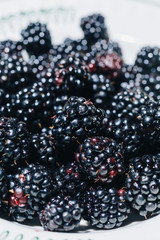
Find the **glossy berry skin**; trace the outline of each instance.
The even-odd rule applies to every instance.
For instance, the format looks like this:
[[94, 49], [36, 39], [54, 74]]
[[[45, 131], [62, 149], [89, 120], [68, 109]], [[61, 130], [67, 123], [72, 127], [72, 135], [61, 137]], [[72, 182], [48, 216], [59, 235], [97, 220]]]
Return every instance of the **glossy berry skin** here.
[[4, 207], [6, 201], [6, 204], [8, 199], [8, 197], [7, 199], [8, 193], [7, 178], [6, 172], [4, 168], [0, 167], [0, 209]]
[[50, 50], [52, 46], [50, 33], [45, 24], [41, 24], [40, 22], [35, 22], [37, 23], [30, 23], [27, 27], [26, 29], [22, 30], [21, 35], [23, 44], [29, 54], [38, 55], [42, 55], [40, 54], [46, 53]]
[[160, 158], [159, 154], [155, 156], [149, 155], [144, 155], [141, 157], [137, 157], [133, 159], [131, 159], [129, 169], [129, 171], [127, 175], [126, 182], [127, 199], [138, 214], [145, 217], [149, 217], [160, 212]]
[[8, 212], [10, 212], [10, 216], [13, 220], [18, 222], [22, 222], [28, 219], [32, 219], [38, 215], [43, 208], [51, 194], [52, 190], [52, 186], [51, 175], [49, 171], [43, 166], [39, 165], [31, 164], [26, 168], [20, 168], [18, 169], [16, 174], [14, 175], [10, 175], [8, 176], [9, 188], [9, 203]]
[[76, 154], [76, 156], [77, 160], [80, 165], [82, 170], [88, 178], [95, 182], [110, 183], [111, 183], [116, 176], [124, 173], [124, 166], [123, 157], [121, 152], [121, 148], [117, 146], [117, 144], [114, 140], [102, 137], [92, 137], [94, 138], [89, 138], [85, 139], [83, 143], [80, 145], [79, 150]]
[[57, 193], [59, 193], [61, 192], [62, 194], [71, 196], [77, 199], [77, 198], [79, 199], [86, 190], [87, 185], [86, 178], [79, 167], [76, 161], [71, 163], [69, 163], [66, 165], [61, 166], [54, 174], [54, 184], [57, 188]]
[[89, 43], [92, 44], [98, 40], [99, 39], [108, 39], [107, 29], [105, 23], [104, 17], [100, 14], [92, 14], [94, 15], [90, 15], [81, 19], [81, 23], [80, 25], [84, 33], [84, 36]]
[[127, 203], [126, 200], [126, 193], [124, 189], [120, 189], [110, 188], [109, 189], [100, 187], [91, 187], [86, 193], [83, 198], [83, 203], [84, 209], [83, 216], [85, 220], [87, 220], [92, 227], [96, 227], [102, 229], [112, 229], [118, 227], [120, 227], [126, 219], [127, 219], [130, 212], [130, 208]]
[[79, 205], [78, 201], [73, 198], [69, 196], [57, 195], [58, 196], [54, 196], [46, 206], [45, 208], [40, 214], [39, 218], [44, 230], [49, 231], [55, 231], [66, 232], [74, 230], [79, 224], [81, 219], [81, 214], [82, 210], [80, 206]]
[[55, 139], [57, 148], [66, 149], [73, 147], [72, 152], [75, 150], [78, 145], [78, 143], [82, 141], [88, 136], [97, 135], [100, 131], [100, 130], [104, 115], [104, 111], [100, 109], [95, 107], [91, 101], [88, 101], [84, 98], [80, 97], [80, 98], [74, 96], [69, 98], [64, 107], [63, 110], [58, 111], [56, 115], [52, 117], [52, 133]]
[[2, 167], [8, 168], [10, 170], [14, 168], [16, 166], [21, 166], [26, 165], [26, 163], [29, 159], [29, 155], [30, 155], [29, 151], [31, 139], [31, 137], [29, 133], [26, 128], [26, 124], [23, 122], [21, 122], [14, 118], [7, 118], [1, 117], [0, 120], [0, 156], [1, 160], [0, 165]]

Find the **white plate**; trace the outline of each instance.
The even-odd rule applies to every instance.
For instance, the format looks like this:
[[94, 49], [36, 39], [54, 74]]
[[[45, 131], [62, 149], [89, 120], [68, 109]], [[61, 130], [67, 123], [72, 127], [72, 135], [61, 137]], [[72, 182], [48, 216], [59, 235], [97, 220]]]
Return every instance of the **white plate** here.
[[[112, 39], [118, 41], [122, 47], [124, 57], [127, 63], [133, 63], [137, 52], [144, 45], [160, 45], [160, 31], [158, 27], [160, 20], [160, 1], [156, 0], [153, 1], [147, 0], [140, 1], [136, 0], [61, 0], [57, 1], [51, 0], [0, 0], [0, 40], [4, 40], [8, 38], [17, 39], [20, 37], [20, 30], [24, 27], [31, 21], [39, 20], [47, 23], [52, 33], [53, 37], [55, 43], [60, 42], [66, 37], [77, 38], [83, 37], [79, 26], [80, 18], [91, 13], [96, 13], [100, 12], [105, 16], [110, 35]], [[102, 231], [103, 230], [97, 231], [87, 227], [85, 222], [82, 222], [78, 232], [70, 233], [56, 233], [44, 232], [42, 228], [38, 226], [36, 222], [34, 227], [28, 225], [24, 225], [8, 221], [1, 218], [0, 221], [0, 240], [77, 240], [99, 240], [103, 239], [114, 240], [141, 240], [139, 239], [150, 240], [160, 240], [160, 215], [146, 221], [139, 221], [132, 216], [134, 222], [126, 225], [118, 229]]]

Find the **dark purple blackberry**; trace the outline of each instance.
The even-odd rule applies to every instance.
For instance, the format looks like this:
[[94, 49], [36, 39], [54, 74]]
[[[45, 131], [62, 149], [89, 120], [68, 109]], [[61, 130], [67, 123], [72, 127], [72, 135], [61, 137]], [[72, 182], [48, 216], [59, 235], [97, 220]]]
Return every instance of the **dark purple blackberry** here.
[[110, 53], [115, 52], [119, 55], [122, 56], [122, 51], [118, 43], [116, 42], [114, 42], [110, 40], [109, 41], [105, 39], [99, 39], [93, 46], [92, 44], [91, 50], [93, 54], [93, 55], [104, 52], [104, 53], [106, 52]]
[[55, 97], [53, 105], [54, 110], [55, 114], [60, 110], [62, 110], [64, 106], [68, 99], [68, 95], [64, 94], [66, 95], [63, 95]]
[[42, 82], [37, 82], [39, 83], [35, 83], [31, 86], [23, 89], [16, 94], [12, 100], [13, 112], [12, 114], [19, 119], [25, 122], [26, 122], [27, 126], [28, 129], [34, 132], [38, 131], [43, 127], [47, 126], [46, 127], [50, 126], [51, 122], [51, 117], [52, 117], [54, 113], [53, 106], [53, 102], [55, 97], [54, 90], [51, 86], [43, 84]]
[[11, 93], [15, 93], [17, 92], [24, 87], [31, 85], [35, 80], [35, 78], [31, 71], [31, 66], [24, 60], [22, 56], [13, 55], [11, 56], [5, 55], [5, 57], [0, 59], [0, 87], [4, 89], [8, 92]]
[[10, 40], [4, 40], [6, 41], [1, 41], [0, 44], [0, 55], [9, 54], [7, 55], [17, 54], [21, 54], [22, 49], [23, 51], [22, 43], [18, 41], [19, 42]]
[[42, 55], [40, 54], [46, 53], [50, 50], [52, 46], [50, 33], [45, 24], [41, 24], [40, 22], [35, 22], [37, 23], [30, 23], [27, 27], [26, 29], [22, 30], [21, 34], [22, 38], [22, 42], [24, 46], [29, 54], [38, 55]]
[[13, 108], [12, 103], [12, 97], [13, 99], [15, 95], [13, 94], [7, 93], [3, 90], [1, 88], [0, 93], [0, 117], [12, 117]]
[[127, 175], [126, 182], [127, 199], [130, 203], [133, 209], [134, 208], [137, 212], [137, 213], [145, 217], [149, 217], [153, 215], [154, 214], [160, 213], [160, 158], [159, 154], [155, 156], [150, 155], [146, 155], [132, 159], [129, 167], [129, 171]]
[[71, 149], [71, 145], [73, 147], [72, 152], [74, 151], [74, 147], [73, 145], [77, 146], [79, 142], [83, 141], [86, 137], [91, 136], [97, 135], [100, 131], [102, 123], [104, 116], [104, 111], [101, 109], [95, 107], [91, 101], [87, 100], [84, 98], [79, 98], [74, 96], [69, 98], [64, 107], [63, 110], [58, 111], [56, 115], [54, 117], [53, 115], [52, 128], [52, 133], [56, 142], [57, 147], [60, 147], [60, 149]]
[[13, 118], [9, 118], [1, 117], [0, 120], [0, 157], [1, 161], [0, 162], [0, 166], [7, 168], [10, 170], [14, 167], [17, 166], [26, 164], [26, 163], [29, 159], [29, 153], [31, 137], [26, 128], [26, 124], [23, 122], [19, 122], [17, 119]]
[[81, 214], [82, 210], [79, 205], [78, 201], [73, 198], [69, 196], [68, 196], [59, 195], [52, 198], [51, 198], [50, 202], [46, 205], [45, 209], [41, 212], [39, 218], [44, 230], [49, 231], [59, 231], [63, 232], [70, 231], [74, 230], [79, 225], [81, 218]]
[[9, 203], [8, 212], [10, 213], [10, 217], [15, 221], [20, 222], [22, 222], [28, 219], [32, 219], [40, 213], [40, 212], [44, 207], [52, 192], [52, 187], [51, 174], [44, 166], [31, 164], [26, 168], [22, 168], [18, 169], [16, 174], [14, 175], [10, 175], [8, 176], [9, 186]]
[[92, 100], [96, 107], [100, 107], [104, 109], [105, 109], [108, 104], [109, 106], [109, 102], [111, 101], [111, 99], [115, 92], [115, 82], [109, 79], [104, 75], [100, 74], [94, 74], [92, 75], [91, 76], [91, 80], [93, 93]]
[[84, 210], [83, 215], [84, 219], [88, 221], [91, 226], [103, 229], [111, 229], [116, 227], [120, 227], [126, 219], [127, 219], [130, 212], [130, 209], [126, 201], [126, 193], [124, 189], [120, 189], [118, 190], [114, 188], [110, 188], [108, 189], [100, 187], [95, 188], [91, 187], [86, 193], [83, 197], [83, 202]]
[[41, 164], [45, 166], [50, 169], [55, 170], [55, 167], [56, 169], [58, 158], [57, 160], [58, 155], [57, 157], [58, 154], [56, 150], [54, 138], [46, 133], [42, 133], [40, 134], [36, 134], [32, 135], [32, 144], [33, 152], [34, 150], [33, 156], [36, 160], [36, 162]]
[[84, 33], [84, 36], [89, 43], [91, 44], [95, 43], [98, 39], [108, 39], [108, 35], [104, 17], [100, 14], [94, 14], [86, 17], [84, 17], [81, 19], [81, 23], [80, 25]]
[[70, 96], [75, 95], [79, 96], [88, 97], [88, 93], [90, 90], [90, 75], [87, 66], [77, 58], [73, 57], [74, 56], [70, 56], [60, 62], [59, 67], [55, 72], [55, 79], [56, 83], [55, 83], [59, 88]]
[[156, 47], [152, 47], [146, 46], [148, 47], [143, 47], [137, 55], [137, 57], [135, 61], [135, 65], [138, 67], [138, 72], [146, 74], [152, 72], [152, 73], [159, 72], [160, 70], [159, 68], [160, 64], [160, 48]]
[[6, 173], [5, 169], [4, 169], [0, 167], [0, 209], [4, 207], [5, 206], [3, 206], [8, 199], [7, 196], [8, 196], [8, 192], [7, 179]]
[[60, 193], [60, 192], [64, 195], [68, 196], [68, 195], [73, 197], [77, 199], [78, 197], [79, 199], [86, 190], [87, 185], [86, 180], [84, 176], [81, 171], [76, 162], [73, 162], [66, 165], [61, 166], [55, 173], [54, 176], [54, 184], [57, 188], [57, 192]]
[[76, 155], [77, 160], [82, 170], [88, 178], [95, 181], [96, 182], [108, 183], [112, 182], [115, 177], [124, 173], [124, 159], [122, 153], [122, 149], [117, 144], [114, 140], [102, 137], [95, 137], [91, 138], [87, 138], [79, 147], [79, 149]]

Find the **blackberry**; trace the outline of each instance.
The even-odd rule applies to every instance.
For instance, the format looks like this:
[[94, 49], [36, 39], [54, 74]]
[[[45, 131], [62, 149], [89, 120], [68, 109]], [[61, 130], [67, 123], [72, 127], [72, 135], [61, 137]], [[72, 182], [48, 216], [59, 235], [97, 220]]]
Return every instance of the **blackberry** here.
[[60, 193], [60, 192], [64, 195], [68, 196], [68, 195], [73, 197], [77, 199], [79, 199], [85, 191], [87, 186], [87, 184], [85, 180], [85, 178], [78, 166], [79, 165], [75, 162], [72, 162], [62, 166], [55, 172], [54, 177], [54, 185], [57, 186], [57, 192]]
[[4, 207], [4, 205], [7, 200], [8, 193], [7, 178], [6, 172], [4, 168], [0, 167], [0, 209]]
[[8, 92], [11, 93], [15, 93], [17, 92], [24, 87], [31, 85], [35, 80], [35, 78], [31, 71], [31, 69], [30, 65], [26, 62], [24, 60], [22, 56], [13, 55], [11, 56], [5, 55], [5, 57], [0, 59], [0, 87], [4, 89]]
[[103, 229], [111, 229], [116, 227], [120, 227], [126, 219], [127, 219], [130, 212], [130, 209], [126, 201], [126, 193], [124, 189], [120, 189], [110, 188], [108, 189], [100, 187], [92, 187], [84, 194], [83, 201], [84, 210], [83, 215], [84, 219], [88, 221], [91, 226]]
[[100, 74], [93, 74], [92, 76], [91, 74], [91, 79], [93, 94], [93, 99], [92, 97], [93, 103], [94, 103], [96, 107], [100, 107], [104, 109], [105, 109], [108, 104], [109, 106], [109, 101], [110, 103], [111, 99], [115, 92], [115, 82], [109, 79], [104, 75]]
[[100, 14], [94, 14], [89, 16], [88, 16], [81, 19], [81, 23], [80, 25], [84, 33], [84, 36], [89, 43], [91, 44], [95, 43], [98, 39], [108, 39], [108, 35], [104, 17]]
[[159, 67], [160, 63], [160, 48], [156, 47], [152, 47], [146, 46], [148, 47], [143, 47], [137, 55], [136, 62], [135, 60], [135, 65], [138, 66], [138, 70], [140, 73], [144, 73], [144, 74], [152, 72], [153, 73], [158, 72], [160, 71]]
[[50, 33], [45, 24], [41, 24], [40, 22], [35, 22], [37, 23], [30, 23], [27, 27], [26, 29], [22, 30], [21, 34], [22, 38], [22, 42], [24, 46], [29, 54], [38, 55], [42, 55], [40, 54], [46, 53], [50, 50], [52, 46]]
[[53, 107], [55, 114], [60, 110], [62, 110], [64, 106], [68, 99], [68, 95], [65, 94], [60, 96], [55, 97], [53, 104]]
[[21, 54], [21, 52], [23, 49], [21, 42], [19, 41], [5, 40], [6, 41], [1, 41], [0, 44], [0, 55], [4, 56], [4, 54], [12, 55], [13, 54]]
[[9, 169], [9, 170], [16, 166], [24, 165], [26, 161], [30, 160], [29, 159], [30, 138], [31, 138], [26, 128], [26, 124], [23, 122], [21, 122], [14, 118], [9, 118], [1, 117], [0, 120], [0, 157], [1, 161], [0, 162], [0, 166], [4, 167]]
[[96, 43], [91, 46], [91, 53], [92, 51], [93, 55], [97, 55], [96, 54], [104, 52], [104, 53], [106, 52], [110, 53], [115, 52], [119, 55], [122, 56], [122, 51], [118, 43], [116, 42], [110, 41], [112, 40], [107, 41], [106, 39], [99, 39]]
[[87, 66], [77, 58], [70, 56], [60, 62], [59, 67], [55, 72], [55, 75], [56, 85], [70, 96], [74, 95], [87, 97], [90, 87], [90, 75], [88, 71]]
[[133, 159], [131, 159], [131, 162], [129, 167], [129, 171], [127, 175], [126, 182], [127, 199], [130, 203], [133, 209], [134, 209], [138, 212], [137, 213], [145, 217], [148, 217], [154, 215], [152, 214], [160, 213], [160, 158], [159, 154], [155, 156], [149, 155], [144, 155], [141, 157], [137, 157]]
[[60, 147], [60, 149], [67, 149], [73, 147], [72, 152], [78, 144], [80, 142], [84, 139], [89, 136], [97, 135], [100, 131], [100, 130], [104, 115], [104, 111], [101, 109], [95, 107], [92, 102], [81, 97], [79, 98], [74, 96], [69, 98], [64, 107], [63, 110], [58, 111], [56, 115], [54, 117], [53, 115], [52, 128], [52, 133], [55, 139], [57, 147]]
[[57, 163], [57, 156], [58, 154], [56, 150], [54, 140], [52, 136], [47, 134], [48, 133], [43, 133], [39, 134], [33, 134], [32, 137], [32, 143], [34, 159], [35, 157], [36, 161], [36, 162], [41, 164], [45, 166], [50, 169], [55, 170]]
[[89, 138], [85, 139], [83, 143], [80, 145], [79, 150], [76, 155], [77, 160], [80, 165], [82, 170], [90, 179], [95, 181], [96, 182], [108, 183], [112, 182], [115, 177], [120, 174], [124, 174], [124, 164], [123, 157], [121, 152], [122, 150], [121, 149], [114, 140], [102, 137], [92, 137], [94, 138]]
[[9, 188], [9, 204], [8, 211], [10, 215], [13, 220], [18, 222], [22, 222], [28, 219], [32, 219], [40, 213], [46, 203], [52, 192], [52, 187], [53, 189], [51, 178], [51, 174], [44, 166], [31, 164], [26, 168], [20, 168], [18, 169], [16, 174], [14, 175], [10, 175], [8, 176]]
[[82, 210], [79, 205], [78, 201], [73, 198], [69, 196], [68, 196], [59, 195], [52, 198], [51, 198], [50, 202], [46, 205], [45, 209], [41, 212], [39, 218], [44, 230], [51, 231], [62, 231], [60, 232], [67, 231], [71, 231], [76, 228], [79, 224], [81, 219], [81, 214]]

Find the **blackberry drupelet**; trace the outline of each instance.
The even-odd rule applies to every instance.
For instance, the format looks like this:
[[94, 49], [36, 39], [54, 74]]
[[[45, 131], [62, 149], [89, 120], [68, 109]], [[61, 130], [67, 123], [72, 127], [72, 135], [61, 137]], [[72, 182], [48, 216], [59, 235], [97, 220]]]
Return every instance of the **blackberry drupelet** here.
[[143, 47], [137, 55], [137, 57], [135, 61], [135, 65], [138, 67], [138, 71], [145, 74], [149, 73], [153, 72], [151, 73], [159, 72], [160, 70], [159, 68], [160, 64], [160, 48], [156, 47], [152, 47], [146, 46], [148, 47]]
[[26, 29], [22, 30], [21, 34], [22, 38], [22, 42], [24, 46], [29, 54], [38, 55], [42, 55], [40, 54], [46, 53], [50, 50], [52, 46], [50, 33], [45, 24], [41, 24], [40, 22], [35, 22], [37, 23], [30, 23], [27, 27]]
[[56, 150], [54, 138], [50, 135], [46, 133], [42, 133], [38, 134], [33, 134], [32, 136], [32, 140], [33, 156], [36, 160], [36, 162], [41, 164], [54, 171], [57, 165], [57, 160], [58, 162], [57, 156], [58, 154]]
[[122, 149], [117, 144], [114, 140], [102, 137], [92, 137], [94, 138], [89, 138], [85, 139], [83, 143], [79, 146], [79, 149], [76, 155], [77, 160], [80, 165], [81, 168], [85, 175], [87, 175], [89, 179], [96, 181], [94, 182], [111, 183], [116, 176], [124, 173], [124, 161], [122, 153]]
[[93, 91], [92, 100], [96, 107], [100, 107], [104, 109], [106, 109], [107, 105], [109, 105], [109, 103], [115, 92], [115, 82], [109, 79], [104, 75], [100, 74], [93, 74], [92, 76], [91, 74], [92, 91]]
[[8, 176], [9, 186], [9, 203], [8, 212], [10, 213], [10, 217], [15, 221], [20, 222], [22, 222], [28, 219], [32, 219], [37, 216], [44, 207], [50, 196], [51, 195], [53, 186], [52, 187], [51, 175], [49, 171], [44, 166], [31, 164], [26, 168], [20, 168], [18, 169], [16, 174], [14, 175], [10, 175]]
[[120, 227], [126, 219], [127, 219], [130, 212], [130, 209], [126, 201], [126, 193], [124, 189], [120, 189], [110, 188], [108, 189], [100, 187], [92, 187], [84, 194], [83, 201], [84, 210], [83, 215], [84, 219], [88, 221], [91, 226], [103, 229], [111, 229], [116, 227]]
[[122, 51], [118, 43], [116, 42], [110, 41], [112, 40], [107, 41], [106, 39], [99, 39], [95, 44], [91, 46], [91, 51], [93, 54], [94, 55], [98, 54], [99, 53], [103, 53], [107, 52], [110, 53], [115, 52], [119, 55], [122, 56]]
[[39, 218], [44, 230], [51, 231], [62, 231], [60, 232], [67, 231], [71, 231], [75, 229], [79, 225], [81, 218], [81, 214], [82, 210], [80, 206], [79, 205], [78, 201], [73, 198], [69, 196], [57, 195], [59, 196], [54, 196], [46, 206], [45, 208], [40, 214]]
[[81, 23], [80, 25], [84, 33], [84, 36], [89, 43], [91, 44], [95, 43], [98, 39], [108, 39], [108, 35], [104, 17], [100, 14], [94, 14], [86, 17], [84, 17], [81, 19]]
[[22, 56], [19, 56], [15, 54], [10, 56], [6, 55], [4, 57], [0, 59], [0, 87], [4, 89], [8, 92], [11, 93], [15, 93], [17, 92], [24, 87], [31, 85], [35, 80], [35, 76], [33, 74], [31, 70], [31, 66], [24, 60]]
[[132, 208], [136, 210], [138, 214], [139, 214], [145, 217], [149, 217], [153, 215], [154, 214], [160, 213], [160, 156], [159, 154], [155, 156], [149, 155], [144, 155], [141, 157], [137, 157], [131, 160], [129, 171], [127, 175], [126, 181], [127, 201], [131, 204]]
[[13, 170], [14, 167], [26, 165], [26, 164], [29, 159], [29, 151], [31, 138], [29, 133], [26, 128], [26, 124], [23, 122], [18, 121], [18, 119], [1, 117], [0, 120], [0, 157], [1, 161], [0, 162], [0, 166], [4, 167], [9, 170]]
[[82, 194], [86, 191], [87, 184], [86, 179], [82, 173], [77, 163], [76, 162], [72, 162], [62, 166], [55, 172], [54, 177], [54, 185], [57, 186], [57, 193], [61, 193], [66, 196], [71, 196], [77, 199], [81, 198]]
[[7, 181], [7, 177], [6, 172], [4, 168], [0, 167], [0, 209], [4, 207], [5, 206], [5, 202], [9, 199], [7, 197], [8, 195], [8, 190]]
[[57, 114], [51, 119], [53, 119], [52, 124], [52, 133], [55, 139], [57, 147], [64, 150], [68, 149], [72, 149], [72, 153], [76, 149], [77, 145], [87, 137], [89, 136], [98, 135], [100, 132], [102, 123], [104, 116], [104, 111], [101, 109], [95, 107], [92, 102], [81, 97], [79, 98], [75, 96], [74, 96], [69, 98], [69, 99], [66, 103], [63, 109], [57, 112]]

